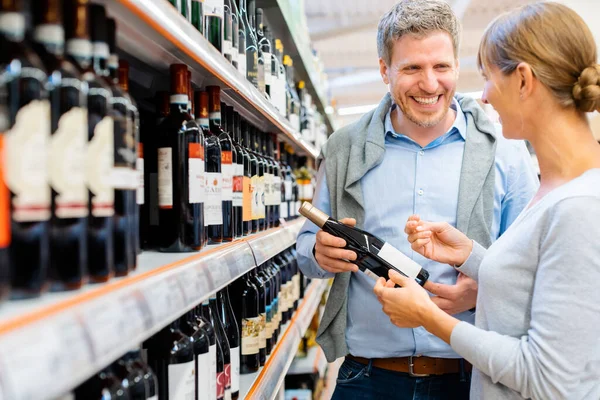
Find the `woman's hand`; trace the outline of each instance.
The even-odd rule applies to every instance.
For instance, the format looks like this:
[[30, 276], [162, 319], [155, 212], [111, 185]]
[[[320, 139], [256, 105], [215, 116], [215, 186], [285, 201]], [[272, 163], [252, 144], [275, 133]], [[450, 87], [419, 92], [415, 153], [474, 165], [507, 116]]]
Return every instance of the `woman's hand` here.
[[462, 265], [467, 259], [471, 253], [473, 246], [473, 241], [457, 229], [445, 222], [430, 222], [422, 221], [418, 215], [412, 215], [408, 220], [405, 227], [405, 231], [408, 235], [408, 240], [411, 244], [412, 249], [425, 257], [438, 262], [453, 265]]
[[[438, 307], [433, 303], [425, 289], [418, 285], [415, 280], [404, 276], [395, 271], [390, 270], [389, 275], [390, 279], [386, 282], [384, 278], [379, 278], [375, 286], [374, 291], [383, 307], [383, 311], [389, 316], [391, 322], [395, 325], [402, 328], [414, 328], [424, 325], [424, 317]], [[402, 287], [400, 288], [394, 288], [395, 283]]]

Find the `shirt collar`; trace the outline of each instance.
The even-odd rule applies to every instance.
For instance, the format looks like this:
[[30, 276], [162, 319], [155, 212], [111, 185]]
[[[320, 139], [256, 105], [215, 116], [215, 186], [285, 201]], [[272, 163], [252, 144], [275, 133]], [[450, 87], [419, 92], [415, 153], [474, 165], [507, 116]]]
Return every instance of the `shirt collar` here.
[[[460, 105], [455, 97], [453, 97], [450, 107], [456, 112], [456, 117], [454, 123], [448, 131], [446, 135], [456, 131], [459, 133], [463, 140], [466, 140], [466, 127], [467, 129], [466, 117]], [[386, 135], [389, 135], [393, 137], [400, 137], [405, 135], [395, 132], [393, 127], [391, 119], [391, 112], [398, 106], [393, 102], [392, 105], [386, 115], [385, 120], [384, 126]]]

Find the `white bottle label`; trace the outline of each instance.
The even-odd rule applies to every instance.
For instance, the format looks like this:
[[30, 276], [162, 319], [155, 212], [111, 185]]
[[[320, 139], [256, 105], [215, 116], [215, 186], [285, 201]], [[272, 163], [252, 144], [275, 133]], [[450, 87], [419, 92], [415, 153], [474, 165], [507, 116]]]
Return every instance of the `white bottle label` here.
[[270, 53], [264, 52], [263, 53], [264, 62], [265, 68], [265, 83], [266, 85], [270, 85], [272, 84], [271, 65], [272, 61], [272, 57]]
[[285, 196], [285, 200], [288, 201], [292, 200], [292, 181], [288, 180], [285, 180], [284, 183]]
[[273, 200], [272, 185], [273, 175], [269, 173], [265, 173], [264, 177], [265, 205], [265, 206], [269, 206], [273, 205]]
[[198, 143], [190, 143], [189, 146], [188, 173], [188, 183], [189, 203], [202, 203], [205, 194], [204, 169], [205, 162], [202, 156], [202, 146]]
[[223, 221], [222, 208], [222, 173], [205, 172], [206, 203], [205, 201], [205, 226], [216, 225], [222, 225]]
[[238, 164], [234, 164], [234, 171], [235, 171], [233, 179], [233, 194], [232, 192], [233, 206], [236, 207], [243, 207], [243, 165]]
[[226, 164], [222, 163], [222, 177], [223, 181], [222, 190], [222, 201], [232, 201], [233, 197], [233, 173], [234, 169], [233, 164], [229, 163], [230, 164]]
[[224, 0], [205, 0], [203, 10], [205, 16], [217, 16], [224, 19]]
[[183, 400], [194, 399], [195, 395], [195, 364], [193, 360], [189, 362], [180, 364], [172, 364], [168, 366], [168, 387], [169, 399], [176, 400]]
[[260, 313], [259, 318], [260, 327], [259, 336], [259, 349], [267, 348], [266, 347], [266, 314], [264, 313]]
[[247, 318], [242, 320], [242, 329], [241, 352], [242, 355], [253, 355], [259, 353], [259, 333], [261, 328], [260, 321], [260, 317], [256, 317], [252, 318]]
[[296, 276], [295, 274], [292, 279], [293, 283], [293, 297], [294, 301], [299, 300], [300, 296], [300, 276], [297, 272]]
[[209, 346], [209, 351], [210, 367], [209, 376], [210, 382], [209, 389], [208, 394], [209, 392], [208, 400], [216, 400], [217, 398], [217, 351], [216, 347], [217, 347], [216, 343], [213, 345]]
[[158, 396], [156, 395], [148, 398], [146, 399], [148, 400], [158, 400]]
[[287, 219], [288, 217], [288, 204], [289, 203], [285, 202], [279, 205], [280, 218]]
[[85, 172], [87, 184], [92, 196], [91, 202], [92, 206], [91, 214], [95, 217], [106, 217], [114, 215], [114, 191], [111, 180], [114, 161], [114, 123], [112, 117], [106, 116], [94, 127], [94, 134], [87, 147]]
[[33, 100], [18, 111], [14, 126], [6, 135], [6, 182], [10, 190], [14, 195], [12, 202], [12, 219], [21, 222], [41, 221], [50, 219], [51, 190], [48, 183], [47, 162], [47, 154], [50, 131], [50, 106], [47, 100]]
[[246, 59], [245, 54], [238, 54], [238, 68], [237, 68], [241, 75], [245, 78], [246, 76]]
[[[222, 49], [223, 55], [229, 55], [231, 56], [233, 51], [232, 44], [233, 43], [229, 40], [223, 40], [223, 45]], [[233, 60], [233, 57], [232, 58]]]
[[50, 185], [58, 193], [55, 197], [55, 213], [58, 218], [80, 218], [88, 215], [88, 189], [86, 184], [85, 167], [85, 156], [87, 141], [87, 110], [79, 107], [74, 107], [60, 117], [57, 129], [50, 140], [49, 162], [48, 166]]
[[[210, 393], [211, 387], [211, 383], [212, 377], [216, 375], [216, 369], [212, 372], [212, 363], [210, 351], [204, 354], [197, 355], [196, 376], [198, 388], [198, 394], [203, 394]], [[216, 387], [214, 392], [216, 398]]]
[[136, 171], [138, 184], [137, 185], [137, 190], [136, 201], [138, 205], [142, 205], [145, 203], [144, 188], [144, 158], [138, 157], [136, 161]]
[[158, 148], [158, 198], [159, 208], [166, 209], [171, 209], [173, 206], [173, 192], [172, 171], [173, 167], [172, 162], [172, 149], [169, 147], [164, 147], [162, 148]]
[[240, 347], [230, 348], [231, 356], [231, 391], [234, 393], [239, 391], [240, 387]]
[[259, 175], [257, 182], [258, 202], [258, 217], [260, 218], [264, 218], [265, 216], [265, 202], [264, 181], [264, 176], [260, 177]]
[[275, 176], [273, 185], [274, 189], [274, 205], [278, 205], [277, 206], [281, 205], [281, 177], [279, 176]]
[[395, 267], [410, 278], [416, 278], [421, 270], [421, 266], [417, 263], [395, 248], [389, 244], [385, 243], [377, 255], [394, 266]]

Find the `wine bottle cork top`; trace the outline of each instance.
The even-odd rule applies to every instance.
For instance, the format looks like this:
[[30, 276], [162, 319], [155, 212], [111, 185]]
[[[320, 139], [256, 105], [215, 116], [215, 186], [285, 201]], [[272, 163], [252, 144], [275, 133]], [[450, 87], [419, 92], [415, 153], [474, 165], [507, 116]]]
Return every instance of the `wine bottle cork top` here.
[[303, 202], [303, 203], [299, 211], [299, 213], [308, 219], [320, 228], [323, 227], [329, 218], [329, 216], [308, 202]]
[[188, 89], [187, 66], [184, 64], [173, 64], [170, 66], [171, 82], [171, 95], [188, 95]]
[[[32, 14], [35, 25], [48, 24], [56, 24], [61, 25], [63, 21], [62, 18], [62, 12], [61, 8], [62, 2], [59, 0], [48, 0], [43, 2], [35, 7], [32, 7]], [[12, 3], [14, 2], [8, 1], [2, 1], [2, 3]]]
[[209, 95], [209, 113], [213, 113], [222, 111], [221, 110], [220, 93], [220, 87], [218, 86], [207, 86], [207, 88]]
[[198, 107], [199, 118], [208, 118], [209, 116], [208, 108], [209, 102], [209, 97], [208, 92], [204, 91], [196, 91], [195, 94], [196, 103], [196, 107]]

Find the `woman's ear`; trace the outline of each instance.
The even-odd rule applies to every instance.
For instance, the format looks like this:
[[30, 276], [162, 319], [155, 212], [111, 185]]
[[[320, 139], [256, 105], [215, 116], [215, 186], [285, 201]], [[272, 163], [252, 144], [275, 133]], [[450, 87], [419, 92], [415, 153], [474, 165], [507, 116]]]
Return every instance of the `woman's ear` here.
[[533, 72], [529, 64], [522, 62], [517, 65], [516, 72], [518, 80], [519, 86], [519, 96], [521, 99], [525, 99], [532, 95], [535, 83], [535, 77]]

